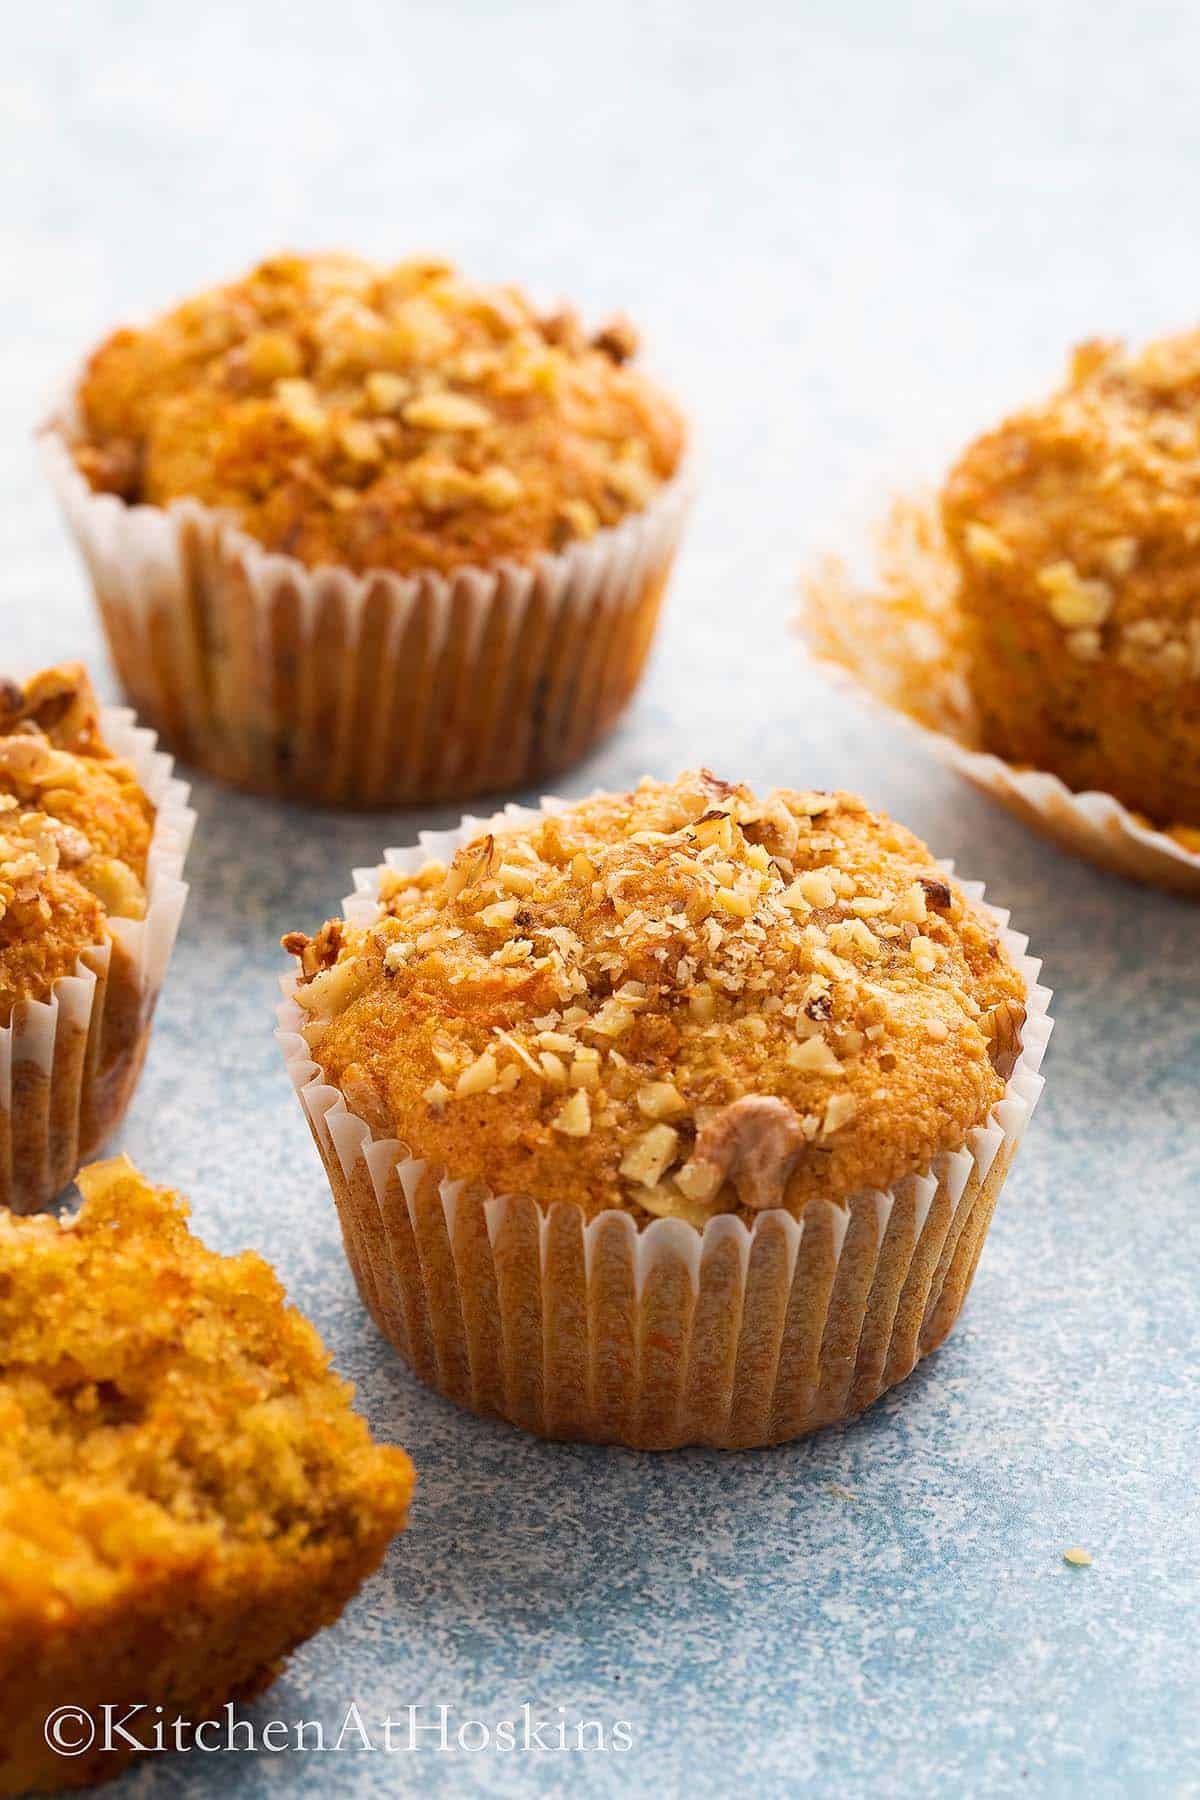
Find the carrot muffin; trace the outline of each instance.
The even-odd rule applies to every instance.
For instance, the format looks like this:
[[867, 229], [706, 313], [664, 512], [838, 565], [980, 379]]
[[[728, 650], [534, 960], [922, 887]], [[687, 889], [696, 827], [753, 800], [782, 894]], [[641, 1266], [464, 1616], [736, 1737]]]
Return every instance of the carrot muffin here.
[[150, 920], [158, 871], [149, 866], [160, 818], [135, 769], [106, 742], [91, 684], [80, 664], [62, 664], [24, 683], [0, 678], [0, 1047], [6, 1037], [9, 1051], [0, 1061], [0, 1203], [25, 1211], [47, 1202], [71, 1179], [81, 1159], [99, 1147], [123, 1112], [145, 1055], [155, 983], [147, 963], [145, 938], [166, 933], [165, 958], [183, 894], [159, 895], [171, 918]]
[[[270, 1268], [256, 1255], [216, 1256], [188, 1232], [186, 1207], [174, 1193], [149, 1186], [124, 1158], [83, 1171], [84, 1207], [74, 1219], [0, 1217], [0, 1794], [84, 1786], [117, 1774], [135, 1753], [114, 1733], [115, 1749], [104, 1749], [105, 1713], [147, 1736], [157, 1721], [156, 1706], [193, 1724], [269, 1685], [292, 1649], [338, 1616], [404, 1523], [414, 1475], [403, 1451], [375, 1446], [312, 1326], [289, 1306]], [[44, 1722], [60, 1707], [76, 1715], [62, 1722], [63, 1755], [45, 1741]]]
[[874, 695], [938, 734], [937, 747], [982, 786], [1059, 840], [1109, 866], [1189, 892], [1200, 892], [1200, 331], [1154, 342], [1137, 354], [1116, 343], [1086, 342], [1074, 354], [1066, 384], [1047, 399], [1016, 413], [965, 449], [935, 500], [899, 499], [881, 533], [877, 584], [863, 584], [832, 559], [808, 582], [804, 630], [819, 654], [849, 669]]
[[288, 1052], [340, 1205], [350, 1257], [375, 1318], [421, 1372], [456, 1398], [552, 1435], [615, 1438], [641, 1445], [769, 1442], [857, 1412], [945, 1336], [960, 1307], [1013, 1143], [974, 1165], [962, 1155], [1011, 1086], [1023, 1052], [1032, 981], [989, 911], [968, 898], [912, 835], [850, 795], [775, 791], [764, 799], [704, 772], [456, 833], [445, 859], [403, 859], [316, 937], [288, 936], [300, 972], [283, 1022], [296, 1032]]
[[1107, 791], [1160, 826], [1200, 827], [1200, 335], [1199, 331], [1158, 341], [1135, 355], [1115, 343], [1086, 343], [1075, 353], [1067, 385], [1047, 401], [1015, 415], [968, 448], [948, 479], [941, 504], [947, 539], [959, 576], [958, 592], [971, 685], [983, 742], [1001, 757], [1056, 772], [1072, 789]]
[[391, 804], [526, 782], [579, 756], [617, 718], [641, 672], [676, 539], [684, 429], [673, 403], [636, 367], [637, 333], [621, 318], [589, 333], [571, 309], [540, 310], [516, 288], [473, 283], [444, 263], [421, 259], [389, 267], [333, 255], [273, 257], [237, 282], [200, 294], [144, 328], [119, 330], [90, 357], [57, 436], [59, 482], [93, 572], [118, 668], [137, 707], [190, 759], [249, 788], [319, 800]]

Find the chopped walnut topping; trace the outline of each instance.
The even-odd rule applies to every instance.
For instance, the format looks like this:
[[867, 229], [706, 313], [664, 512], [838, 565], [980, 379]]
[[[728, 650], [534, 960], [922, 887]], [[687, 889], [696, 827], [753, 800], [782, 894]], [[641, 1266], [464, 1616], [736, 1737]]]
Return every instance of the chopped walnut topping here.
[[1136, 564], [1140, 548], [1138, 538], [1128, 535], [1110, 538], [1101, 548], [1101, 555], [1110, 574], [1119, 579], [1128, 575]]
[[556, 527], [554, 535], [554, 548], [563, 548], [574, 539], [586, 541], [595, 536], [600, 524], [596, 509], [588, 502], [581, 499], [569, 499], [560, 503], [556, 513]]
[[1013, 552], [1000, 534], [993, 529], [977, 521], [970, 521], [965, 528], [964, 535], [967, 552], [976, 562], [985, 567], [1001, 567], [1013, 561]]
[[592, 346], [619, 364], [630, 361], [636, 354], [639, 346], [639, 338], [636, 329], [626, 316], [618, 314], [609, 319], [592, 338]]
[[647, 1187], [655, 1187], [675, 1158], [679, 1142], [679, 1132], [665, 1124], [657, 1124], [640, 1134], [620, 1162], [620, 1173], [628, 1179]]
[[789, 1047], [788, 1060], [793, 1067], [829, 1076], [840, 1076], [843, 1072], [842, 1064], [824, 1039], [819, 1036], [812, 1036]]
[[826, 1102], [821, 1132], [822, 1137], [828, 1137], [848, 1124], [857, 1114], [858, 1104], [854, 1097], [846, 1094], [835, 1094]]
[[1039, 585], [1047, 595], [1050, 612], [1057, 623], [1066, 628], [1099, 627], [1107, 618], [1113, 606], [1113, 590], [1107, 581], [1098, 578], [1084, 579], [1070, 560], [1062, 560], [1042, 568], [1037, 577]]
[[59, 849], [55, 836], [47, 827], [45, 816], [39, 813], [19, 813], [15, 800], [0, 795], [0, 923], [13, 912], [29, 913], [32, 908], [40, 921], [50, 915], [41, 894], [44, 876], [59, 865]]
[[539, 329], [547, 342], [577, 354], [585, 347], [586, 340], [578, 314], [572, 307], [562, 307], [538, 321]]
[[467, 1098], [484, 1092], [496, 1082], [499, 1072], [495, 1056], [487, 1050], [459, 1075], [455, 1087], [455, 1093], [458, 1098]]
[[635, 365], [636, 335], [627, 321], [615, 318], [590, 337], [567, 311], [546, 319], [516, 288], [473, 283], [450, 266], [428, 262], [387, 268], [348, 257], [275, 257], [230, 285], [199, 295], [140, 330], [116, 332], [91, 358], [80, 388], [78, 466], [94, 487], [160, 507], [184, 497], [222, 511], [267, 546], [313, 566], [441, 572], [511, 560], [530, 567], [541, 554], [593, 536], [649, 504], [681, 465], [685, 433], [678, 411]]
[[521, 481], [511, 470], [493, 463], [481, 472], [476, 485], [476, 493], [483, 505], [492, 511], [501, 512], [516, 506], [521, 500], [524, 491]]
[[[948, 912], [952, 905], [952, 895], [949, 885], [943, 879], [922, 877], [918, 884], [924, 895], [929, 906], [940, 912]], [[916, 922], [922, 922], [919, 917]]]
[[581, 1087], [574, 1091], [555, 1116], [552, 1122], [554, 1128], [569, 1137], [586, 1137], [592, 1129], [591, 1115], [587, 1092]]
[[74, 973], [80, 953], [105, 941], [110, 920], [144, 918], [147, 900], [145, 876], [155, 811], [138, 785], [131, 767], [112, 753], [101, 737], [99, 710], [86, 674], [80, 665], [66, 664], [43, 671], [24, 684], [0, 679], [0, 1027], [8, 1023], [17, 1000], [47, 1001], [58, 978]]
[[344, 922], [334, 919], [324, 924], [313, 939], [300, 932], [289, 932], [281, 939], [282, 949], [299, 959], [303, 976], [309, 981], [320, 971], [330, 967], [337, 961], [345, 936]]
[[657, 1120], [670, 1118], [686, 1110], [687, 1103], [674, 1084], [666, 1080], [646, 1084], [638, 1090], [636, 1097], [638, 1108], [647, 1117]]
[[828, 872], [824, 870], [813, 870], [805, 873], [799, 877], [795, 885], [805, 900], [814, 908], [827, 908], [833, 906], [837, 896]]
[[1007, 1079], [1015, 1065], [1021, 1046], [1021, 1032], [1025, 1021], [1026, 1011], [1024, 1005], [1012, 998], [1006, 998], [979, 1018], [978, 1024], [988, 1040], [993, 1065], [1002, 1078]]
[[486, 407], [468, 397], [447, 391], [423, 395], [407, 403], [403, 411], [405, 423], [427, 430], [457, 432], [485, 430], [492, 420], [492, 415]]
[[[582, 803], [520, 825], [498, 817], [443, 865], [380, 875], [378, 919], [353, 929], [334, 924], [323, 939], [288, 938], [301, 963], [300, 1000], [320, 1027], [309, 1042], [336, 1085], [339, 1067], [377, 1058], [376, 1091], [399, 1097], [389, 1132], [469, 1177], [527, 1192], [545, 1166], [544, 1198], [571, 1192], [584, 1180], [598, 1205], [615, 1203], [696, 1224], [722, 1209], [760, 1210], [792, 1196], [889, 1184], [898, 1168], [877, 1162], [882, 1099], [894, 1092], [906, 1124], [897, 1141], [907, 1158], [960, 1144], [999, 1092], [993, 1056], [1005, 1027], [998, 1005], [1021, 992], [986, 923], [915, 842], [848, 796], [781, 791], [764, 799], [703, 772]], [[941, 1067], [933, 1048], [947, 1039], [954, 1020], [954, 1052]], [[454, 1120], [472, 1103], [470, 1131], [456, 1138]]]
[[[77, 755], [94, 755], [99, 748], [99, 708], [87, 674], [79, 663], [64, 663], [43, 671], [23, 685], [10, 678], [0, 678], [0, 738], [28, 732], [47, 739], [55, 748]], [[66, 765], [58, 764], [57, 769], [63, 773]]]
[[94, 857], [96, 853], [90, 839], [75, 827], [53, 818], [47, 818], [47, 826], [57, 845], [59, 866], [65, 869], [77, 869]]
[[787, 1177], [796, 1158], [807, 1142], [803, 1126], [794, 1110], [778, 1099], [749, 1094], [727, 1107], [705, 1125], [698, 1137], [692, 1166], [715, 1172], [719, 1181], [732, 1180], [741, 1203], [756, 1212], [781, 1205]]
[[390, 371], [374, 371], [366, 376], [364, 386], [367, 402], [372, 411], [381, 414], [391, 414], [399, 411], [412, 394], [411, 382], [404, 377]]

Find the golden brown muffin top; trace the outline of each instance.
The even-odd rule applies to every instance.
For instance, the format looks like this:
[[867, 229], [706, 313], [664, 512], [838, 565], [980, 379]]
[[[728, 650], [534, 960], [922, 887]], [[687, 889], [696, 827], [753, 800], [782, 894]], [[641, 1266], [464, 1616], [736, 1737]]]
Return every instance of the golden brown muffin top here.
[[334, 1558], [350, 1544], [401, 1528], [412, 1485], [412, 1468], [402, 1451], [376, 1447], [314, 1329], [289, 1305], [271, 1268], [253, 1253], [222, 1258], [190, 1235], [180, 1197], [147, 1184], [124, 1157], [88, 1168], [78, 1177], [86, 1202], [75, 1218], [0, 1216], [0, 1629], [35, 1620], [66, 1629], [96, 1608], [131, 1602], [172, 1574], [194, 1568], [198, 1584], [233, 1580], [249, 1559]]
[[230, 513], [263, 545], [313, 565], [440, 571], [562, 549], [646, 506], [679, 465], [684, 435], [680, 416], [665, 395], [632, 366], [637, 334], [619, 318], [589, 337], [571, 310], [542, 313], [516, 288], [472, 283], [446, 263], [428, 260], [381, 267], [353, 257], [283, 255], [264, 262], [243, 279], [192, 298], [144, 329], [118, 330], [92, 355], [78, 393], [84, 441], [75, 448], [79, 466], [94, 488], [159, 505], [189, 497]]
[[581, 802], [529, 825], [498, 818], [444, 865], [382, 875], [380, 917], [357, 928], [333, 919], [312, 940], [294, 933], [283, 944], [300, 959], [299, 1001], [311, 1054], [357, 1115], [455, 1176], [548, 1203], [570, 1197], [591, 1216], [609, 1207], [703, 1223], [706, 1217], [885, 1188], [963, 1142], [1001, 1095], [1024, 1016], [1024, 987], [989, 918], [943, 873], [916, 837], [850, 795], [775, 790], [764, 799], [702, 771]]
[[86, 672], [77, 664], [64, 664], [38, 674], [25, 684], [0, 677], [0, 1026], [7, 1023], [16, 1000], [48, 998], [54, 980], [73, 972], [79, 952], [104, 940], [107, 918], [143, 918], [146, 905], [146, 864], [156, 813], [128, 764], [113, 754], [100, 735], [99, 712]]
[[1075, 353], [1066, 385], [1046, 401], [1018, 413], [970, 446], [951, 474], [942, 497], [946, 530], [962, 571], [968, 601], [975, 593], [979, 605], [1033, 608], [1060, 634], [1063, 657], [1088, 662], [1111, 658], [1170, 687], [1200, 680], [1200, 330], [1156, 341], [1135, 354], [1112, 342], [1086, 342]]

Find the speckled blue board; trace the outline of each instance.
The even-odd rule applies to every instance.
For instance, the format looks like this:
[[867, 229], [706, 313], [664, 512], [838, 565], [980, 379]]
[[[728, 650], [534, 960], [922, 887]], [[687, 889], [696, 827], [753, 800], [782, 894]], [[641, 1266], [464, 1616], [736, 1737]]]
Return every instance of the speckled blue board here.
[[[706, 479], [650, 679], [619, 735], [561, 786], [571, 793], [701, 761], [749, 781], [854, 786], [895, 812], [1013, 909], [1057, 992], [1047, 1091], [1005, 1193], [963, 1321], [944, 1350], [854, 1426], [768, 1453], [653, 1456], [538, 1444], [423, 1393], [382, 1344], [357, 1305], [322, 1173], [270, 1038], [281, 930], [319, 922], [347, 888], [347, 870], [416, 830], [415, 816], [334, 819], [232, 796], [198, 780], [192, 894], [145, 1076], [120, 1141], [150, 1175], [187, 1191], [210, 1242], [265, 1251], [329, 1341], [377, 1430], [409, 1447], [422, 1475], [410, 1529], [340, 1624], [303, 1649], [249, 1720], [320, 1720], [331, 1743], [357, 1700], [342, 1749], [148, 1757], [118, 1791], [134, 1796], [485, 1794], [1164, 1795], [1200, 1794], [1196, 1653], [1200, 910], [1069, 861], [933, 765], [901, 734], [851, 711], [804, 668], [787, 628], [795, 571], [867, 486], [937, 467], [929, 459], [1052, 375], [1072, 336], [1193, 322], [1200, 293], [1200, 243], [1193, 228], [1200, 22], [1183, 8], [1005, 5], [575, 4], [180, 6], [113, 0], [103, 9], [44, 4], [8, 16], [0, 89], [0, 475], [0, 648], [18, 666], [82, 652], [108, 678], [82, 580], [35, 472], [27, 432], [56, 373], [106, 324], [287, 243], [450, 250], [473, 269], [635, 312], [700, 423]], [[445, 1704], [449, 1727], [517, 1721], [514, 1750], [403, 1749], [409, 1706], [427, 1726]], [[543, 1719], [602, 1723], [606, 1751], [521, 1748], [522, 1705]], [[1095, 1563], [1068, 1568], [1061, 1551], [1078, 1543]]]

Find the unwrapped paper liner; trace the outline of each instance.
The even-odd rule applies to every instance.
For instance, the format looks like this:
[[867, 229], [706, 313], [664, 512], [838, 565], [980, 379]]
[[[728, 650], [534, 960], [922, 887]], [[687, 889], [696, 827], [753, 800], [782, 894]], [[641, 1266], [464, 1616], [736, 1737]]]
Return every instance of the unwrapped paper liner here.
[[640, 511], [559, 553], [443, 574], [310, 568], [293, 557], [269, 552], [221, 513], [186, 498], [160, 508], [93, 491], [70, 455], [74, 416], [68, 403], [40, 433], [45, 467], [89, 572], [117, 672], [131, 702], [179, 756], [241, 788], [311, 803], [382, 807], [523, 787], [580, 759], [615, 723], [639, 682], [693, 486], [689, 469], [682, 470]]
[[48, 999], [18, 1001], [8, 1025], [0, 1027], [0, 1205], [22, 1213], [36, 1211], [52, 1202], [120, 1122], [142, 1066], [155, 1007], [186, 900], [187, 888], [181, 876], [195, 821], [185, 784], [172, 776], [172, 757], [157, 749], [155, 734], [137, 723], [130, 709], [102, 708], [100, 732], [113, 753], [127, 761], [157, 811], [146, 868], [146, 911], [143, 919], [109, 918], [109, 939], [82, 952], [72, 973], [55, 981]]
[[[637, 1448], [765, 1446], [854, 1415], [910, 1372], [951, 1330], [970, 1285], [995, 1201], [1043, 1085], [1039, 1069], [1050, 1032], [1049, 991], [1036, 984], [1040, 964], [1025, 955], [1027, 939], [1007, 930], [1007, 914], [988, 909], [1028, 988], [1020, 1055], [1001, 1099], [964, 1145], [888, 1192], [861, 1192], [846, 1203], [810, 1200], [798, 1219], [782, 1209], [761, 1213], [749, 1229], [735, 1214], [717, 1215], [700, 1231], [680, 1220], [655, 1219], [640, 1232], [630, 1214], [614, 1209], [590, 1220], [566, 1199], [543, 1210], [532, 1199], [466, 1189], [392, 1139], [378, 1138], [324, 1079], [300, 1031], [304, 1018], [287, 977], [277, 1032], [290, 1076], [328, 1173], [358, 1291], [380, 1328], [421, 1379], [461, 1405], [549, 1437], [623, 1443]], [[423, 834], [417, 847], [386, 852], [386, 866], [412, 872], [430, 857], [446, 861], [489, 822], [467, 817], [456, 831]], [[356, 892], [344, 903], [347, 920], [365, 924], [376, 916], [379, 869], [355, 870]], [[511, 805], [491, 823], [496, 829], [535, 822], [540, 813]], [[982, 901], [982, 886], [962, 884], [969, 897]], [[542, 812], [560, 811], [565, 802], [546, 798]]]
[[[1030, 825], [1065, 848], [1117, 873], [1200, 899], [1200, 832], [1194, 847], [1179, 833], [1158, 828], [1104, 791], [1073, 791], [1054, 773], [1011, 764], [977, 744], [973, 704], [963, 672], [951, 572], [930, 501], [918, 499], [896, 501], [875, 534], [880, 543], [880, 568], [872, 572], [859, 558], [830, 558], [804, 583], [805, 597], [798, 628], [815, 663], [850, 698], [872, 705], [917, 733], [935, 756]], [[906, 578], [889, 592], [888, 562]]]

